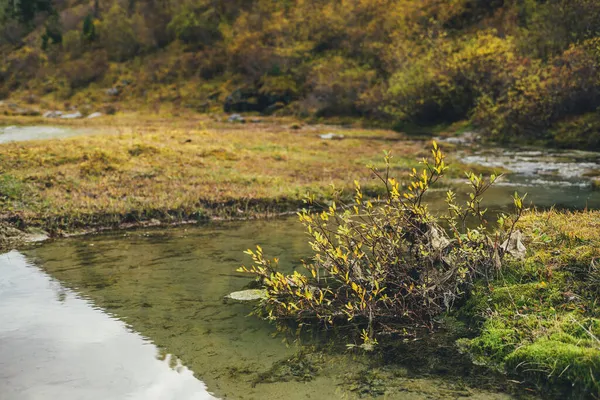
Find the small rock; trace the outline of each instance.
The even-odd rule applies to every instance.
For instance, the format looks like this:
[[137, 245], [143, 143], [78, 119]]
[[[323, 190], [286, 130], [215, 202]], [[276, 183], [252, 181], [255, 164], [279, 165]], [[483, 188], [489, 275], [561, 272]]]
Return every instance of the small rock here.
[[62, 116], [63, 114], [63, 112], [59, 111], [46, 111], [42, 116], [45, 118], [58, 118]]
[[522, 235], [521, 231], [517, 230], [512, 233], [509, 239], [505, 240], [500, 247], [506, 252], [507, 252], [517, 259], [522, 260], [525, 258], [526, 253], [526, 249], [522, 242]]
[[88, 115], [86, 118], [89, 119], [97, 118], [102, 116], [104, 115], [100, 112], [95, 112], [93, 113]]
[[224, 297], [234, 300], [241, 301], [251, 301], [263, 299], [267, 297], [267, 292], [263, 289], [248, 289], [250, 290], [245, 290], [233, 292]]
[[460, 137], [450, 137], [448, 138], [440, 138], [438, 141], [451, 144], [455, 144], [459, 145], [468, 143], [467, 141]]
[[340, 134], [330, 133], [326, 133], [328, 134], [323, 134], [319, 135], [320, 138], [326, 140], [340, 140], [344, 138], [344, 135]]
[[105, 91], [106, 94], [112, 96], [117, 96], [119, 94], [119, 90], [118, 89], [113, 87], [114, 88], [110, 88]]
[[435, 138], [436, 141], [452, 144], [459, 145], [465, 145], [473, 143], [478, 141], [482, 138], [477, 132], [473, 131], [468, 131], [463, 133], [459, 136], [443, 138]]
[[17, 127], [13, 125], [14, 126], [8, 126], [4, 128], [4, 131], [13, 130], [11, 129], [16, 129]]
[[228, 117], [228, 122], [243, 123], [245, 123], [245, 120], [243, 116], [239, 114], [233, 114]]
[[78, 112], [62, 115], [61, 118], [64, 119], [76, 119], [83, 118], [83, 114], [81, 112], [77, 111]]
[[45, 241], [49, 239], [51, 237], [46, 233], [31, 233], [24, 236], [24, 240], [29, 243], [36, 243]]
[[451, 243], [449, 239], [444, 236], [441, 232], [434, 227], [431, 227], [428, 233], [429, 240], [431, 245], [433, 249], [440, 252], [446, 248]]

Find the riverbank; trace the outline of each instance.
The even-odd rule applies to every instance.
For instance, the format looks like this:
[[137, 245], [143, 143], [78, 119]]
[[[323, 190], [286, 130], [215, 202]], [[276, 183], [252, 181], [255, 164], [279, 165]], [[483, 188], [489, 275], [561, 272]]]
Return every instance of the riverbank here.
[[561, 212], [551, 211], [529, 213], [520, 224], [525, 239], [526, 255], [522, 261], [512, 260], [505, 264], [498, 279], [487, 284], [480, 284], [473, 292], [466, 305], [456, 312], [465, 317], [480, 331], [475, 338], [459, 340], [459, 346], [472, 357], [474, 362], [496, 368], [542, 392], [551, 394], [557, 398], [598, 398], [600, 393], [600, 308], [597, 304], [600, 288], [600, 211]]
[[[51, 140], [7, 143], [0, 147], [2, 163], [2, 220], [19, 228], [36, 227], [57, 235], [75, 231], [99, 228], [116, 228], [144, 223], [171, 223], [195, 221], [216, 218], [227, 219], [261, 217], [293, 211], [303, 206], [303, 196], [309, 191], [323, 200], [331, 195], [331, 183], [340, 188], [348, 188], [356, 178], [367, 188], [374, 187], [366, 164], [381, 165], [383, 150], [390, 150], [394, 156], [395, 173], [400, 179], [429, 152], [427, 141], [411, 139], [397, 132], [321, 125], [303, 125], [287, 119], [255, 119], [246, 123], [231, 123], [205, 117], [160, 117], [125, 115], [92, 120], [58, 121], [59, 126], [96, 130], [95, 134]], [[48, 123], [46, 118], [6, 118], [1, 121], [4, 125]], [[460, 177], [465, 166], [454, 162], [451, 176]], [[483, 172], [492, 168], [478, 168]]]

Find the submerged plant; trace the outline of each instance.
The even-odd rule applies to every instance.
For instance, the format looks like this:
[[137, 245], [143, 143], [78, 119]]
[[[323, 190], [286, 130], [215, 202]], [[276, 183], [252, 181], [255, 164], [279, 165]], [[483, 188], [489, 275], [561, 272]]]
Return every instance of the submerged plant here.
[[[445, 156], [434, 141], [432, 150], [433, 162], [423, 159], [421, 172], [413, 169], [406, 190], [402, 190], [399, 182], [390, 176], [392, 159], [389, 153], [385, 154], [385, 168], [382, 172], [371, 166], [374, 177], [380, 180], [385, 189], [383, 198], [367, 199], [357, 181], [352, 204], [338, 204], [334, 199], [328, 207], [321, 207], [320, 213], [303, 209], [298, 215], [311, 239], [310, 243], [315, 253], [311, 262], [302, 261], [307, 274], [296, 271], [287, 275], [278, 270], [278, 259], [267, 260], [261, 247], [247, 251], [255, 264], [238, 270], [256, 275], [268, 294], [257, 304], [256, 313], [263, 318], [274, 321], [316, 322], [326, 326], [347, 325], [362, 338], [362, 347], [369, 350], [377, 343], [377, 335], [385, 333], [413, 334], [416, 328], [434, 329], [434, 316], [452, 307], [455, 302], [466, 294], [475, 278], [493, 278], [499, 271], [503, 257], [511, 249], [510, 244], [514, 242], [515, 226], [523, 211], [523, 198], [513, 195], [516, 212], [512, 215], [500, 215], [495, 230], [489, 229], [485, 210], [481, 205], [482, 196], [498, 177], [493, 174], [488, 180], [472, 173], [467, 173], [471, 191], [465, 205], [458, 205], [454, 192], [448, 191], [446, 198], [448, 212], [436, 217], [429, 210], [424, 196], [443, 176], [448, 168], [444, 160]], [[305, 202], [314, 206], [314, 198], [309, 196]]]

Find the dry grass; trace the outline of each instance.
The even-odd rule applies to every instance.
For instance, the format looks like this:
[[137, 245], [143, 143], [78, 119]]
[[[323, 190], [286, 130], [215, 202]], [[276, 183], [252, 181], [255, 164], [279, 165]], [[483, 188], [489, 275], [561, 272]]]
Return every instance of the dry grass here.
[[[4, 216], [49, 229], [115, 223], [153, 218], [182, 219], [214, 215], [218, 211], [227, 214], [245, 214], [267, 210], [288, 210], [297, 206], [306, 192], [312, 191], [326, 197], [330, 184], [346, 187], [358, 178], [368, 187], [370, 176], [365, 164], [378, 161], [384, 150], [390, 150], [397, 156], [398, 166], [402, 171], [418, 162], [428, 151], [424, 142], [406, 140], [396, 132], [344, 129], [345, 140], [321, 140], [317, 134], [343, 130], [335, 127], [313, 126], [292, 129], [290, 121], [275, 121], [265, 120], [261, 123], [233, 124], [216, 121], [207, 117], [181, 118], [142, 117], [133, 116], [107, 117], [102, 120], [56, 121], [71, 126], [95, 127], [100, 134], [55, 140], [10, 143], [0, 146], [1, 173], [11, 193], [3, 199]], [[48, 122], [40, 119], [26, 118], [26, 123]], [[4, 123], [18, 123], [24, 120], [12, 119]]]

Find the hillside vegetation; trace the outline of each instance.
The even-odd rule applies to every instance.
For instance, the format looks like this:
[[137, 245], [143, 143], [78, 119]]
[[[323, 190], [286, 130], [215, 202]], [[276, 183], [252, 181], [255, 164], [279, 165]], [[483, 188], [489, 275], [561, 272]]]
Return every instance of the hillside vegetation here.
[[593, 0], [457, 0], [221, 0], [0, 0], [0, 50], [3, 60], [0, 70], [0, 96], [19, 102], [41, 103], [40, 108], [65, 103], [83, 109], [102, 106], [147, 108], [154, 111], [166, 106], [206, 111], [224, 108], [228, 112], [253, 111], [311, 117], [354, 117], [402, 128], [467, 120], [488, 137], [506, 142], [517, 138], [563, 147], [600, 148], [600, 101], [600, 2]]

